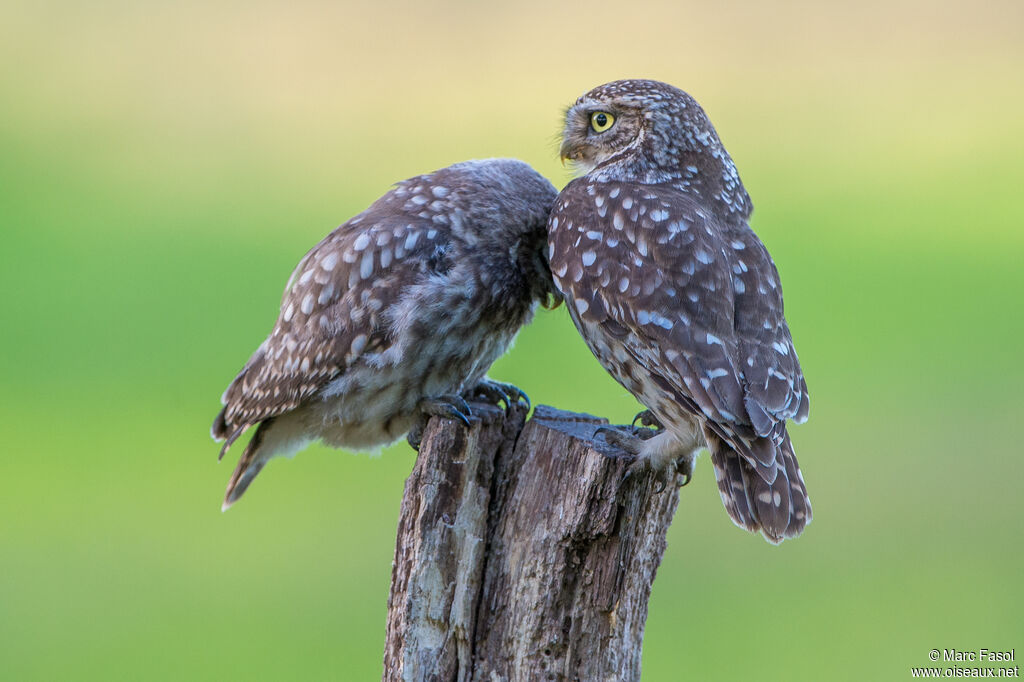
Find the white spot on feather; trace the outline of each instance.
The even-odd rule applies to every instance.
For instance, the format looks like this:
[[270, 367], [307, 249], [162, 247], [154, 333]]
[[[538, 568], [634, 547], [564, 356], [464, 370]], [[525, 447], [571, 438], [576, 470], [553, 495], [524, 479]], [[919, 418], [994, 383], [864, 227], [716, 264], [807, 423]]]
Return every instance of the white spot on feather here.
[[332, 271], [336, 265], [338, 260], [338, 255], [336, 251], [332, 251], [325, 256], [320, 262], [320, 267], [327, 271]]
[[669, 319], [656, 312], [650, 312], [650, 318], [652, 323], [667, 330], [671, 330], [673, 326], [673, 322]]
[[335, 288], [333, 283], [327, 283], [321, 290], [320, 294], [318, 298], [318, 302], [321, 306], [325, 304], [333, 298]]
[[363, 256], [360, 266], [360, 277], [365, 280], [370, 278], [373, 274], [374, 260], [374, 256], [372, 251], [366, 251]]

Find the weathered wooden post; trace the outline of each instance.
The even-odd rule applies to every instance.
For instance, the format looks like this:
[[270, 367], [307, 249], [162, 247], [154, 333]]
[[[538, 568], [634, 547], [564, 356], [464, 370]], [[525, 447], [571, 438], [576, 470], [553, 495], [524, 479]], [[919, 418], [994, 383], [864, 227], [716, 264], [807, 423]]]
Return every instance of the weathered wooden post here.
[[492, 406], [473, 404], [476, 419], [471, 429], [436, 417], [428, 424], [414, 470], [407, 480], [401, 508], [389, 601], [383, 680], [389, 681], [550, 680], [639, 680], [641, 648], [651, 586], [666, 545], [665, 536], [679, 502], [674, 485], [661, 492], [652, 473], [623, 479], [629, 461], [592, 436], [605, 419], [539, 406], [527, 423], [525, 407], [516, 405], [506, 412]]

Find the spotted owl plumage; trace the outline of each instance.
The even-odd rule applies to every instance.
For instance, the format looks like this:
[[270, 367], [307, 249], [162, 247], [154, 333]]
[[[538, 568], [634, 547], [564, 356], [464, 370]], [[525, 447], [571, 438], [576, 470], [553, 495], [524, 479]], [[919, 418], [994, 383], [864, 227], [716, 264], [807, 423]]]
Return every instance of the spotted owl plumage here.
[[276, 325], [222, 396], [223, 408], [211, 428], [214, 439], [225, 441], [221, 456], [246, 429], [258, 425], [229, 483], [224, 507], [237, 500], [271, 457], [292, 454], [318, 439], [331, 446], [360, 450], [391, 443], [410, 430], [423, 400], [465, 393], [481, 382], [492, 363], [508, 348], [520, 327], [529, 321], [538, 303], [555, 293], [544, 255], [547, 215], [557, 193], [553, 185], [524, 163], [512, 160], [469, 161], [400, 182], [367, 209], [332, 232], [302, 258], [286, 286]]
[[587, 171], [561, 191], [549, 218], [549, 260], [554, 279], [581, 334], [604, 368], [652, 412], [666, 430], [644, 444], [640, 456], [657, 468], [696, 454], [679, 449], [700, 428], [709, 449], [723, 503], [734, 523], [775, 543], [800, 534], [812, 517], [811, 506], [786, 426], [787, 420], [806, 421], [809, 395], [786, 321], [778, 272], [766, 248], [747, 224], [753, 208], [734, 165], [702, 108], [685, 92], [657, 81], [627, 80], [605, 84], [581, 96], [568, 111], [561, 154]]

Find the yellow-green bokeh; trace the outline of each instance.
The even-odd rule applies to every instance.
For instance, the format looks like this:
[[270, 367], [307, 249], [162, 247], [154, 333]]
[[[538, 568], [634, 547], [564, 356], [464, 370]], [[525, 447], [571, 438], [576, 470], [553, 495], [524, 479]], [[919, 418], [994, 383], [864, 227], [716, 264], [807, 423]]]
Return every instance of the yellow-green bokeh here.
[[[733, 156], [756, 206], [754, 223], [782, 271], [789, 319], [812, 394], [811, 420], [792, 431], [814, 505], [815, 520], [803, 538], [776, 548], [731, 526], [704, 460], [685, 490], [651, 600], [644, 655], [646, 680], [906, 680], [932, 648], [1024, 648], [1022, 452], [1024, 292], [1024, 11], [1020, 2], [681, 3], [520, 3], [16, 2], [0, 9], [0, 281], [4, 295], [0, 356], [0, 678], [15, 680], [126, 679], [361, 680], [379, 678], [390, 562], [401, 489], [414, 455], [403, 443], [372, 459], [313, 447], [290, 462], [275, 462], [228, 515], [218, 510], [231, 463], [217, 464], [207, 432], [220, 392], [269, 329], [285, 279], [306, 248], [402, 178], [468, 158], [515, 155], [561, 185], [569, 178], [555, 158], [561, 110], [585, 89], [617, 77], [646, 76], [673, 82], [701, 100]], [[638, 406], [598, 367], [560, 310], [541, 314], [491, 374], [522, 386], [536, 402], [628, 420]]]

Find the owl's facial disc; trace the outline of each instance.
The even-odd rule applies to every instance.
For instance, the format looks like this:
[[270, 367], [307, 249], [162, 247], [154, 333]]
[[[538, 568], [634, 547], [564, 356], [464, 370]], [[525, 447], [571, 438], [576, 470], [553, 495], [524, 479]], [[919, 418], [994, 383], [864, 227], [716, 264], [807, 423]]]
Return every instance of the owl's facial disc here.
[[562, 162], [570, 161], [576, 170], [586, 173], [631, 145], [638, 135], [639, 130], [637, 113], [629, 108], [621, 106], [613, 102], [588, 100], [584, 99], [576, 103], [567, 113], [560, 154]]

